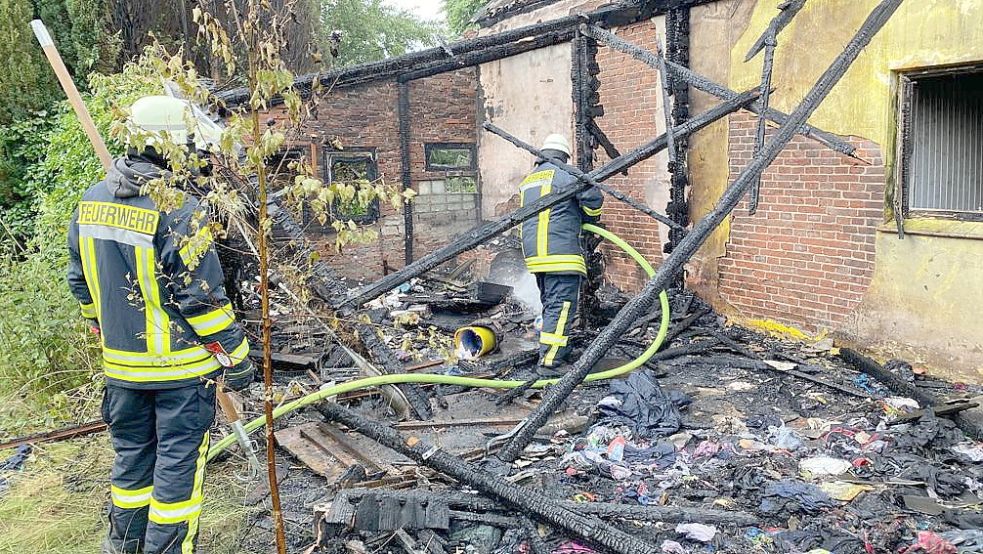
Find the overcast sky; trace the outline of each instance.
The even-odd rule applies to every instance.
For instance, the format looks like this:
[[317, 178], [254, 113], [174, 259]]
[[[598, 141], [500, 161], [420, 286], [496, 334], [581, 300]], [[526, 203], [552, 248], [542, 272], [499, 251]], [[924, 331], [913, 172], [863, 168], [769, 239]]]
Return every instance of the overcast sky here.
[[388, 4], [392, 5], [411, 12], [423, 19], [429, 20], [444, 19], [444, 15], [441, 6], [441, 0], [386, 0]]

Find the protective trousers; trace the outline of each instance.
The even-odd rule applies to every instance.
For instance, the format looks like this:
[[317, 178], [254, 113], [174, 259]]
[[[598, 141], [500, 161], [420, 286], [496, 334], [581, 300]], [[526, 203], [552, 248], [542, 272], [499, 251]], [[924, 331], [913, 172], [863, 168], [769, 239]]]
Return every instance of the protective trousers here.
[[577, 309], [581, 278], [578, 274], [537, 273], [536, 276], [543, 308], [542, 316], [543, 324], [540, 336], [540, 366], [552, 368], [562, 364], [570, 351], [568, 336]]
[[205, 464], [209, 441], [208, 431], [215, 418], [215, 387], [201, 382], [177, 388], [150, 390], [130, 389], [107, 384], [103, 404], [103, 417], [109, 426], [113, 447], [116, 455], [111, 475], [110, 542], [115, 553], [187, 554], [195, 552], [199, 517], [202, 505]]

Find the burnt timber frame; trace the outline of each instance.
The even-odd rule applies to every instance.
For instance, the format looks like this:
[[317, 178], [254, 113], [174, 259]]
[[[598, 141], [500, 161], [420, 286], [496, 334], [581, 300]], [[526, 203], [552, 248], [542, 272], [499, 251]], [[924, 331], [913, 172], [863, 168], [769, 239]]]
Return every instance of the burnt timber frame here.
[[[412, 278], [431, 270], [461, 253], [483, 243], [544, 210], [571, 198], [591, 185], [579, 179], [581, 184], [561, 192], [545, 196], [528, 205], [473, 230], [466, 235], [396, 271], [374, 282], [354, 290], [347, 297], [335, 300], [332, 305], [338, 309], [346, 308], [350, 310], [358, 309], [361, 305], [382, 295]], [[737, 110], [748, 106], [757, 99], [758, 91], [750, 91], [735, 96], [675, 129], [676, 137], [688, 136]], [[591, 172], [589, 176], [597, 182], [601, 182], [651, 157], [666, 147], [667, 137], [663, 135]]]
[[515, 431], [509, 442], [497, 455], [504, 461], [513, 461], [530, 442], [535, 434], [587, 375], [590, 370], [619, 339], [633, 323], [650, 311], [659, 293], [668, 286], [673, 276], [696, 252], [709, 236], [734, 209], [756, 179], [777, 157], [824, 100], [877, 32], [884, 26], [904, 0], [883, 0], [874, 9], [842, 52], [822, 75], [795, 110], [790, 114], [771, 140], [752, 160], [724, 192], [714, 209], [698, 222], [658, 269], [641, 293], [632, 298], [589, 346], [567, 374], [555, 385], [547, 389], [541, 403]]
[[[623, 26], [662, 14], [673, 22], [675, 43], [669, 47], [677, 53], [677, 61], [684, 62], [688, 56], [677, 52], [688, 52], [688, 11], [690, 7], [712, 2], [717, 0], [627, 0], [587, 13], [573, 15], [488, 36], [465, 40], [378, 62], [303, 76], [295, 80], [293, 87], [302, 94], [312, 94], [325, 87], [340, 87], [395, 78], [398, 88], [398, 126], [400, 134], [401, 180], [404, 189], [411, 186], [409, 142], [410, 115], [408, 82], [473, 66], [570, 41], [581, 39], [599, 40], [656, 68], [658, 63], [652, 54], [617, 37], [596, 25]], [[691, 86], [724, 99], [725, 105], [744, 100], [743, 96], [692, 72], [682, 65], [662, 59], [679, 91]], [[667, 251], [675, 247], [689, 221], [685, 199], [686, 176], [684, 170], [674, 172], [671, 201], [667, 207], [675, 225], [669, 225], [671, 233]], [[799, 131], [847, 155], [852, 155], [854, 147], [828, 133], [804, 124]], [[413, 211], [410, 203], [404, 205], [404, 271], [413, 266]], [[590, 116], [582, 121], [609, 156], [619, 153]], [[248, 94], [243, 88], [215, 95], [220, 104], [237, 104], [248, 100]], [[762, 111], [769, 119], [781, 123], [788, 116], [774, 110], [756, 110], [753, 104], [747, 109], [754, 112]], [[686, 138], [673, 136], [673, 124], [666, 129], [672, 140], [665, 143], [674, 151], [677, 142]], [[588, 77], [574, 67], [572, 71], [583, 76], [574, 86], [583, 88], [585, 81], [596, 80], [596, 76]], [[671, 122], [678, 123], [685, 119], [679, 111], [679, 100]], [[353, 299], [344, 303], [359, 305], [390, 289], [385, 289], [357, 303]], [[591, 106], [590, 113], [603, 115], [602, 106]], [[587, 114], [586, 99], [574, 103]], [[580, 65], [579, 56], [574, 55], [574, 66]], [[638, 210], [641, 203], [627, 201]], [[654, 218], [654, 210], [641, 210]], [[274, 98], [270, 105], [277, 105], [282, 99]], [[621, 168], [625, 173], [635, 162]], [[625, 202], [627, 195], [614, 196]]]
[[[401, 81], [398, 85], [398, 102], [397, 111], [400, 152], [401, 186], [404, 192], [412, 186], [410, 151], [411, 145], [411, 129], [410, 96], [409, 83]], [[413, 262], [413, 243], [414, 239], [413, 226], [413, 212], [412, 203], [404, 201], [403, 206], [404, 230], [404, 265]]]
[[[688, 6], [670, 9], [666, 16], [666, 61], [688, 68], [690, 52], [690, 19], [691, 11]], [[689, 207], [686, 194], [688, 184], [688, 139], [677, 140], [677, 162], [681, 165], [671, 174], [670, 189], [670, 200], [665, 212], [684, 230], [689, 224]], [[671, 126], [677, 126], [686, 122], [690, 116], [690, 105], [689, 86], [687, 82], [675, 75], [669, 75], [669, 86], [674, 100], [671, 115]], [[679, 243], [686, 234], [676, 229], [670, 229], [666, 253], [670, 253]], [[682, 285], [681, 278], [678, 284]]]

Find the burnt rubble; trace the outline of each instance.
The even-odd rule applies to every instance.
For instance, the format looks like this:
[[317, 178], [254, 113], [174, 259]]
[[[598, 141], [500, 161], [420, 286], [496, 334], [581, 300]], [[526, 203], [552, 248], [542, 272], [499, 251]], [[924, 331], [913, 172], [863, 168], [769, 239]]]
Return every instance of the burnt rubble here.
[[[447, 386], [419, 386], [433, 414], [429, 420], [400, 420], [383, 395], [371, 390], [353, 392], [278, 422], [277, 440], [291, 462], [283, 481], [285, 509], [296, 551], [323, 552], [698, 552], [805, 552], [819, 547], [831, 552], [890, 551], [915, 543], [924, 529], [951, 540], [972, 539], [976, 511], [983, 500], [983, 448], [923, 400], [944, 407], [955, 401], [967, 403], [983, 389], [938, 381], [906, 371], [903, 364], [890, 364], [881, 382], [858, 364], [855, 352], [837, 349], [829, 339], [803, 345], [723, 323], [694, 293], [676, 290], [671, 293], [671, 337], [654, 361], [626, 377], [583, 385], [574, 392], [511, 465], [493, 456], [503, 443], [493, 441], [527, 417], [540, 401], [542, 391], [528, 390], [499, 406], [507, 392]], [[535, 329], [532, 315], [512, 294], [487, 310], [463, 313], [443, 308], [445, 297], [473, 288], [466, 275], [451, 280], [439, 273], [381, 298], [371, 325], [407, 371], [526, 380], [535, 378]], [[329, 380], [349, 380], [357, 373], [350, 360], [327, 348], [302, 316], [286, 316], [277, 324], [275, 366], [284, 390], [312, 391]], [[449, 318], [495, 322], [502, 339], [497, 352], [474, 360], [455, 360]], [[656, 335], [659, 318], [651, 319], [620, 338], [603, 362], [616, 365], [637, 356]], [[259, 515], [248, 541], [264, 541], [267, 515]], [[583, 349], [596, 334], [587, 328], [572, 339]], [[888, 383], [903, 380], [906, 392], [893, 392]], [[606, 286], [606, 303], [619, 298]]]
[[[794, 135], [804, 134], [843, 154], [853, 153], [848, 143], [805, 123], [902, 1], [882, 0], [797, 108], [785, 115], [767, 105], [773, 75], [766, 63], [760, 90], [739, 94], [709, 81], [679, 64], [687, 55], [669, 44], [670, 59], [642, 50], [601, 28], [611, 21], [574, 18], [523, 47], [574, 39], [578, 151], [605, 145], [592, 117], [600, 108], [592, 98], [593, 53], [599, 43], [624, 51], [659, 70], [666, 77], [665, 100], [676, 96], [666, 133], [598, 168], [562, 166], [579, 184], [505, 215], [417, 259], [407, 230], [406, 266], [373, 283], [350, 287], [316, 256], [288, 212], [274, 203], [268, 206], [292, 256], [312, 262], [306, 284], [318, 302], [278, 314], [274, 361], [286, 400], [365, 375], [423, 373], [511, 380], [511, 390], [439, 384], [402, 384], [345, 393], [277, 421], [276, 440], [291, 460], [280, 484], [290, 539], [296, 552], [555, 552], [980, 552], [979, 508], [983, 503], [983, 454], [978, 425], [964, 415], [983, 388], [928, 379], [900, 361], [883, 365], [827, 340], [794, 342], [729, 325], [694, 293], [679, 288], [684, 265], [729, 214]], [[592, 185], [671, 227], [673, 234], [668, 256], [639, 294], [627, 295], [594, 281], [575, 335], [572, 366], [550, 386], [537, 390], [535, 308], [518, 283], [476, 274], [457, 256], [488, 246], [490, 239]], [[685, 216], [685, 158], [678, 149], [688, 136], [740, 108], [779, 124], [769, 142], [758, 141], [753, 160], [728, 187], [712, 212], [691, 226]], [[676, 205], [666, 217], [602, 183], [662, 150], [669, 149]], [[442, 60], [442, 53], [394, 71], [401, 83], [466, 63], [511, 55], [513, 46], [485, 41], [460, 60]], [[634, 371], [607, 382], [589, 376], [634, 360], [656, 339], [663, 314], [655, 299], [670, 288], [669, 332], [659, 351]], [[480, 322], [495, 346], [475, 357], [455, 345], [455, 329]], [[703, 114], [689, 116], [682, 83], [722, 98], [723, 103]], [[269, 518], [261, 512], [246, 540], [247, 551], [268, 545]], [[773, 54], [778, 33], [797, 9], [792, 1], [761, 42], [767, 57]], [[484, 129], [536, 155], [536, 149], [489, 123]]]

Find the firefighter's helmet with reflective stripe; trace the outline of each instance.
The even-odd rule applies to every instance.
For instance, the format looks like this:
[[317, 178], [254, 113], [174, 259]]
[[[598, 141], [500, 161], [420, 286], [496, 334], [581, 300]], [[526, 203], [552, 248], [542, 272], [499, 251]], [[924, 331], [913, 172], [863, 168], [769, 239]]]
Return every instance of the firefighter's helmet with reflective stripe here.
[[188, 143], [191, 133], [188, 128], [188, 122], [193, 120], [192, 110], [186, 101], [168, 96], [156, 95], [143, 97], [131, 105], [129, 122], [134, 132], [146, 132], [163, 135], [176, 145], [184, 145]]

